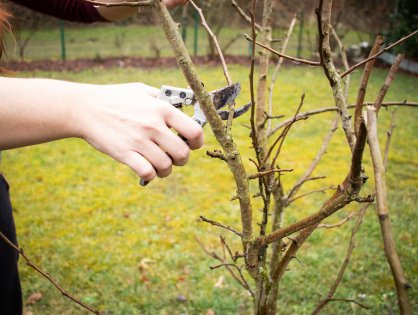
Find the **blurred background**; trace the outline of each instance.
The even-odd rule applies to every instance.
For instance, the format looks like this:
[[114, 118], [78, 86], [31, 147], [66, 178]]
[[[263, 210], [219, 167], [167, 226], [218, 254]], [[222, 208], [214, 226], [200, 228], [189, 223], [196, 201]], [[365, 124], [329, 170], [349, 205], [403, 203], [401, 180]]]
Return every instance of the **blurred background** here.
[[[83, 25], [65, 22], [31, 11], [5, 0], [13, 14], [13, 38], [9, 38], [7, 59], [23, 61], [44, 60], [58, 60], [88, 58], [98, 62], [107, 57], [128, 57], [157, 58], [173, 55], [158, 25], [158, 19], [150, 8], [141, 8], [136, 16], [116, 24], [97, 23], [92, 25]], [[366, 1], [354, 0], [346, 0], [334, 2], [333, 25], [349, 53], [349, 57], [356, 58], [367, 53], [367, 44], [374, 41], [376, 34], [384, 35], [388, 44], [410, 33], [418, 27], [418, 3], [413, 0], [370, 0]], [[273, 15], [273, 36], [275, 48], [280, 48], [280, 42], [294, 14], [298, 15], [298, 21], [289, 45], [288, 54], [307, 58], [315, 55], [317, 50], [315, 1], [296, 1], [276, 0]], [[197, 2], [204, 12], [208, 23], [219, 40], [224, 54], [236, 56], [249, 56], [250, 51], [249, 44], [242, 36], [243, 31], [248, 25], [236, 11], [229, 0], [202, 0]], [[180, 25], [182, 35], [193, 56], [203, 56], [213, 60], [216, 55], [214, 47], [205, 30], [201, 28], [198, 15], [192, 6], [187, 5], [173, 10], [173, 15]], [[418, 39], [415, 37], [397, 50], [407, 49], [409, 57], [418, 58]], [[236, 1], [246, 13], [249, 9], [252, 1]], [[261, 17], [261, 2], [258, 3], [258, 17]]]

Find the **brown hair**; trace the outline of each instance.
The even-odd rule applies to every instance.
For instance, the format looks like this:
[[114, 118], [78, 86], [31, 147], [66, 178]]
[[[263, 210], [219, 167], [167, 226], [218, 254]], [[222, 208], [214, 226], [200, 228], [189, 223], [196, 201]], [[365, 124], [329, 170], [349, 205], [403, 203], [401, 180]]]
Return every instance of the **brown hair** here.
[[[10, 15], [0, 3], [0, 59], [4, 51], [5, 46], [4, 37], [5, 32], [9, 31], [9, 33], [11, 29], [8, 20], [10, 17]], [[4, 73], [6, 71], [0, 67], [0, 74]]]

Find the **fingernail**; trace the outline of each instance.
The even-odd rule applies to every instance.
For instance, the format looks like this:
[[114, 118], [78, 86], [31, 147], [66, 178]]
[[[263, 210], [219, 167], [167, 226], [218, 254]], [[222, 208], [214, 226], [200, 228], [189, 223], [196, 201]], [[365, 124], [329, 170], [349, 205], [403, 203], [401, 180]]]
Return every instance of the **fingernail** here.
[[144, 187], [147, 186], [150, 182], [151, 181], [147, 181], [143, 179], [140, 179], [139, 184]]

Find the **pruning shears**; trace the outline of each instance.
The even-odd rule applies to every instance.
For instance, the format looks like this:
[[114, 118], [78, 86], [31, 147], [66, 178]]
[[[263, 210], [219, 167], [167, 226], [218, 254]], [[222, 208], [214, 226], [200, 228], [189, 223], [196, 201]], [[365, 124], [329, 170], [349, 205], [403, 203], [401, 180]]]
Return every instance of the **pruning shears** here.
[[[203, 127], [207, 124], [207, 120], [199, 104], [196, 100], [193, 90], [189, 89], [163, 85], [160, 90], [158, 97], [160, 99], [166, 101], [180, 110], [185, 106], [193, 106], [194, 110], [193, 119]], [[222, 120], [228, 120], [229, 114], [229, 110], [222, 110], [221, 108], [234, 103], [236, 98], [240, 94], [241, 87], [239, 83], [235, 83], [209, 93], [212, 99], [214, 106]], [[236, 118], [246, 113], [251, 106], [251, 102], [234, 111], [233, 118]], [[142, 179], [141, 178], [140, 183], [141, 186], [146, 186], [149, 182]], [[184, 141], [188, 140], [182, 137]]]

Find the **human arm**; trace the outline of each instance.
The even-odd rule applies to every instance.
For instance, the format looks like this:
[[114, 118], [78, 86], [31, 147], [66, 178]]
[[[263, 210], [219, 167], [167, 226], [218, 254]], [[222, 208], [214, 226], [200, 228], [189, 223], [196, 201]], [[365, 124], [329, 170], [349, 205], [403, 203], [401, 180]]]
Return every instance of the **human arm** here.
[[[134, 7], [123, 7], [115, 6], [111, 7], [97, 6], [88, 1], [80, 0], [10, 0], [12, 1], [36, 11], [62, 19], [77, 22], [87, 23], [113, 21], [121, 20], [136, 14], [139, 8]], [[166, 4], [169, 9], [182, 4], [185, 4], [188, 0], [161, 0]], [[136, 0], [99, 0], [96, 2], [107, 3], [116, 3]]]
[[[157, 175], [161, 177], [168, 176], [171, 172], [172, 165], [184, 165], [188, 160], [190, 149], [197, 149], [203, 145], [203, 135], [201, 127], [189, 117], [169, 104], [156, 98], [159, 89], [137, 83], [110, 85], [92, 85], [45, 79], [0, 78], [0, 150], [8, 149], [72, 137], [78, 137], [85, 140], [98, 150], [127, 165], [145, 180], [151, 180]], [[187, 139], [189, 146], [174, 133], [168, 128], [174, 128]]]
[[[104, 18], [109, 21], [115, 21], [124, 19], [133, 15], [139, 10], [134, 7], [111, 7], [99, 6], [97, 9], [100, 15]], [[162, 0], [168, 8], [173, 8], [179, 5], [185, 4], [189, 0]], [[98, 2], [107, 3], [117, 3], [129, 1], [130, 2], [134, 2], [138, 0], [98, 0]]]

